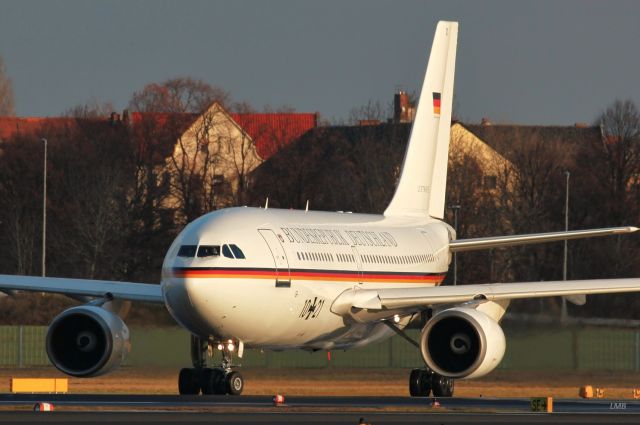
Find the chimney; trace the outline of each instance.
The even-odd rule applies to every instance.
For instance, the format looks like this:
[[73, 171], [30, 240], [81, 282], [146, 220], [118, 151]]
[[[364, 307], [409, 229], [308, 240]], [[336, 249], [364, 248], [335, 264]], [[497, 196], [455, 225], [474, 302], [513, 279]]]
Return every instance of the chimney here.
[[394, 117], [393, 121], [397, 123], [410, 122], [412, 121], [414, 113], [413, 108], [410, 104], [409, 97], [407, 93], [401, 90], [394, 95]]
[[115, 125], [116, 123], [120, 121], [120, 116], [116, 112], [112, 112], [110, 115], [110, 119], [109, 120], [111, 125]]
[[125, 125], [128, 124], [129, 124], [129, 113], [128, 109], [124, 109], [122, 113], [122, 121]]
[[488, 117], [483, 117], [481, 120], [481, 125], [484, 126], [491, 126], [492, 124]]
[[588, 128], [589, 126], [589, 124], [584, 122], [577, 122], [574, 124], [575, 128]]

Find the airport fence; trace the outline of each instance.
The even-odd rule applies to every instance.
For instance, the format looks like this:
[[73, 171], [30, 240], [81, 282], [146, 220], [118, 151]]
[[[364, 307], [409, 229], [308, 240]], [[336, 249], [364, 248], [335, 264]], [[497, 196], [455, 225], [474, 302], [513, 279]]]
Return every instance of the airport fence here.
[[[599, 370], [640, 371], [640, 331], [632, 329], [585, 328], [566, 328], [550, 330], [507, 329], [507, 351], [499, 368], [505, 370], [567, 370], [584, 371]], [[422, 363], [419, 351], [403, 339], [395, 337], [379, 343], [357, 349], [345, 351], [332, 351], [330, 357], [326, 351], [311, 353], [300, 351], [275, 352], [266, 350], [246, 350], [244, 358], [239, 361], [243, 366], [269, 368], [299, 367], [316, 368], [356, 368], [360, 367], [377, 368], [405, 368], [420, 367]], [[175, 328], [132, 328], [132, 351], [125, 364], [131, 366], [183, 367], [190, 364], [189, 345], [189, 334], [183, 330]], [[45, 350], [46, 326], [0, 326], [0, 368], [49, 366], [49, 362]], [[417, 339], [417, 331], [411, 335]]]

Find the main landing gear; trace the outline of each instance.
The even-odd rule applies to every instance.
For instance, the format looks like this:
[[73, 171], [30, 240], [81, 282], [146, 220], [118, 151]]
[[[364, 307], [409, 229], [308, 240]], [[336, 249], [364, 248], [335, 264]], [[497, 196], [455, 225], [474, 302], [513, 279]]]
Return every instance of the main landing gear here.
[[434, 397], [449, 397], [453, 396], [454, 388], [454, 380], [455, 379], [439, 375], [429, 369], [413, 369], [410, 374], [409, 381], [410, 396], [428, 397], [431, 392]]
[[211, 354], [212, 349], [209, 341], [201, 339], [191, 335], [191, 355], [194, 368], [183, 368], [180, 372], [178, 382], [179, 393], [182, 395], [196, 395], [201, 393], [205, 395], [222, 395], [226, 394], [235, 395], [241, 395], [244, 385], [244, 381], [242, 376], [238, 371], [232, 370], [232, 354], [235, 348], [233, 343], [222, 343], [218, 346], [222, 354], [222, 359], [220, 367], [212, 368], [208, 368], [206, 360], [207, 356]]

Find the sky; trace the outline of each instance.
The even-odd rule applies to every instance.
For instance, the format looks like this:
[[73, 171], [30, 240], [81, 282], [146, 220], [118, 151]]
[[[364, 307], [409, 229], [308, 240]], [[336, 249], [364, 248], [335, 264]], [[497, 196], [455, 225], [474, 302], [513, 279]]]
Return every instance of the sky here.
[[457, 115], [465, 122], [479, 122], [484, 116], [495, 123], [561, 125], [595, 121], [599, 113], [616, 99], [630, 99], [640, 106], [640, 1], [551, 0], [547, 1], [451, 0], [442, 1], [382, 0], [235, 0], [231, 1], [95, 0], [0, 0], [0, 55], [13, 82], [17, 115], [24, 116], [56, 116], [80, 104], [111, 102], [118, 111], [126, 107], [133, 93], [148, 84], [179, 76], [195, 77], [227, 90], [235, 101], [245, 101], [257, 108], [289, 106], [301, 112], [320, 112], [325, 119], [336, 121], [347, 118], [350, 110], [373, 100], [388, 105], [397, 89], [419, 93], [437, 20], [455, 20], [460, 22], [456, 71], [455, 98]]

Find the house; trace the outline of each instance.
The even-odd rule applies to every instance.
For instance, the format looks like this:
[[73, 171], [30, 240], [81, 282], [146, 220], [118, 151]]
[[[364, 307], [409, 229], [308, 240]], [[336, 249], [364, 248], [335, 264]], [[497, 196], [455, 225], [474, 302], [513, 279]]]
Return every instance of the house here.
[[[203, 114], [177, 113], [133, 112], [123, 111], [122, 115], [114, 113], [101, 119], [112, 125], [127, 125], [142, 162], [152, 165], [155, 171], [147, 170], [147, 174], [153, 172], [158, 179], [169, 185], [171, 194], [166, 201], [166, 206], [183, 213], [181, 218], [189, 220], [195, 215], [217, 208], [243, 203], [243, 191], [247, 186], [249, 173], [266, 159], [310, 129], [317, 126], [319, 116], [315, 113], [229, 113], [218, 103], [213, 103]], [[79, 121], [72, 117], [43, 118], [39, 117], [0, 117], [0, 141], [5, 141], [20, 135], [35, 137], [47, 137], [47, 131], [64, 126], [74, 126]]]
[[230, 113], [215, 101], [203, 114], [183, 114], [141, 113], [123, 114], [123, 120], [129, 123], [139, 145], [160, 143], [151, 150], [159, 154], [157, 165], [160, 169], [157, 174], [168, 181], [171, 195], [167, 199], [164, 206], [175, 210], [179, 221], [187, 222], [212, 209], [234, 205], [242, 205], [245, 201], [244, 194], [248, 185], [250, 173], [265, 160], [312, 128], [317, 127], [318, 115], [310, 113]]

